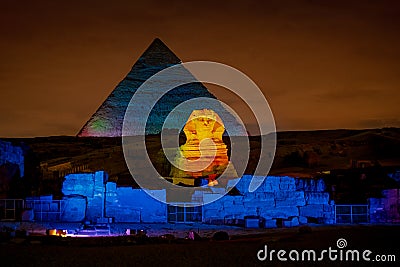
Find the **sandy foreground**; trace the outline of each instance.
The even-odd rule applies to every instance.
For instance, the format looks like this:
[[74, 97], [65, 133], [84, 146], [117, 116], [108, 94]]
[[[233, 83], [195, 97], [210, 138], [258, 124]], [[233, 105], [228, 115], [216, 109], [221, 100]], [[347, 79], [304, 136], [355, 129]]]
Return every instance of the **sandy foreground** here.
[[[39, 236], [46, 228], [79, 227], [79, 224], [46, 224], [18, 223], [17, 228], [31, 231], [31, 235], [25, 238], [17, 237], [2, 241], [0, 245], [0, 266], [291, 266], [295, 265], [312, 266], [386, 266], [390, 265], [399, 266], [400, 258], [400, 225], [365, 225], [347, 226], [343, 225], [325, 226], [313, 225], [304, 232], [304, 227], [269, 229], [248, 229], [226, 226], [171, 224], [120, 224], [112, 226], [112, 232], [121, 234], [127, 229], [145, 229], [149, 238], [141, 239], [132, 239], [128, 236], [79, 238], [73, 237], [49, 239], [45, 236]], [[371, 250], [370, 262], [364, 261], [361, 257], [360, 261], [339, 259], [340, 250], [345, 254], [347, 250], [357, 250], [361, 253], [365, 250]], [[301, 261], [288, 259], [288, 255], [291, 250], [296, 250], [301, 252], [305, 250], [315, 250], [318, 256], [316, 261], [311, 260]], [[272, 260], [268, 259], [261, 261], [257, 258], [257, 254], [261, 249], [265, 249], [265, 245], [269, 254], [271, 250], [286, 250], [287, 261], [283, 262], [273, 255]], [[322, 250], [328, 250], [330, 247], [337, 250], [338, 258], [332, 262], [326, 254], [321, 262], [317, 260]], [[224, 231], [229, 234], [230, 240], [224, 241], [216, 241], [211, 238], [216, 231]], [[199, 241], [186, 240], [188, 231], [196, 231], [203, 239]], [[337, 245], [338, 239], [343, 239], [347, 242], [345, 247], [338, 249]], [[379, 262], [374, 259], [376, 255], [386, 255], [386, 262]], [[167, 234], [174, 235], [174, 239], [161, 239], [157, 237]], [[0, 223], [1, 227], [13, 225], [9, 223]], [[395, 255], [389, 261], [388, 255]]]

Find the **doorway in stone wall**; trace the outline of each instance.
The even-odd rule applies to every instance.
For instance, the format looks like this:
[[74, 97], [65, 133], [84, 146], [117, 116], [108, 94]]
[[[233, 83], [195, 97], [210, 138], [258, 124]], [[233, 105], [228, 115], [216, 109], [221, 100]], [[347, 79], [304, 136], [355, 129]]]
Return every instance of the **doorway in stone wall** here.
[[[196, 207], [188, 205], [182, 204], [178, 205], [180, 206], [170, 205], [167, 206], [168, 218], [168, 222], [173, 223], [185, 223], [202, 222], [202, 206], [196, 206]], [[174, 203], [177, 204], [179, 203]]]

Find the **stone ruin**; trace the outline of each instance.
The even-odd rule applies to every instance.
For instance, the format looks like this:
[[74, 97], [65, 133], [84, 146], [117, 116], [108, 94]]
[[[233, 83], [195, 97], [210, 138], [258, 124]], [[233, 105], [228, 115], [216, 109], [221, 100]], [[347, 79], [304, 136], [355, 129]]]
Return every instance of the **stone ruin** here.
[[[281, 226], [288, 227], [296, 226], [310, 222], [329, 224], [334, 224], [334, 203], [330, 199], [329, 193], [325, 192], [325, 185], [322, 179], [317, 180], [311, 179], [301, 179], [285, 176], [281, 177], [277, 176], [268, 176], [257, 190], [253, 192], [248, 192], [248, 187], [253, 176], [249, 175], [244, 175], [236, 187], [241, 194], [235, 196], [227, 195], [212, 203], [204, 206], [204, 221], [210, 223], [222, 223], [227, 221], [242, 219], [246, 216], [260, 217], [264, 219], [265, 227], [268, 228]], [[206, 193], [203, 197], [207, 197]], [[264, 177], [259, 178], [264, 180]]]
[[[24, 176], [25, 168], [25, 161], [24, 150], [19, 146], [14, 146], [12, 143], [3, 141], [0, 140], [0, 197], [5, 198], [9, 196], [10, 192], [10, 188], [12, 187], [12, 183], [13, 179], [18, 179]], [[0, 205], [0, 209], [2, 208]]]
[[[216, 201], [202, 207], [201, 222], [212, 224], [239, 224], [244, 221], [246, 217], [254, 217], [262, 219], [263, 227], [267, 228], [282, 227], [293, 227], [302, 224], [313, 223], [334, 224], [334, 205], [325, 189], [324, 180], [300, 179], [289, 177], [268, 176], [257, 190], [253, 192], [248, 192], [248, 188], [252, 175], [244, 175], [236, 186], [238, 194], [234, 195], [225, 195]], [[134, 189], [130, 187], [117, 187], [114, 182], [107, 182], [107, 174], [102, 171], [94, 173], [68, 174], [65, 178], [63, 189], [65, 206], [60, 221], [79, 222], [87, 220], [95, 222], [101, 218], [110, 218], [115, 222], [150, 223], [168, 223], [168, 214], [167, 196], [165, 190], [148, 190], [149, 193], [165, 200], [161, 202], [151, 197], [142, 189]], [[206, 202], [211, 194], [224, 194], [233, 188], [222, 188], [208, 187], [211, 189], [194, 191], [193, 200], [199, 202]]]
[[7, 163], [12, 164], [18, 165], [20, 177], [24, 177], [24, 153], [23, 149], [19, 146], [15, 146], [11, 144], [13, 143], [2, 141], [0, 139], [0, 166], [7, 164]]
[[400, 201], [399, 203], [400, 195], [400, 189], [387, 189], [382, 191], [382, 198], [369, 198], [369, 203], [370, 223], [400, 223]]

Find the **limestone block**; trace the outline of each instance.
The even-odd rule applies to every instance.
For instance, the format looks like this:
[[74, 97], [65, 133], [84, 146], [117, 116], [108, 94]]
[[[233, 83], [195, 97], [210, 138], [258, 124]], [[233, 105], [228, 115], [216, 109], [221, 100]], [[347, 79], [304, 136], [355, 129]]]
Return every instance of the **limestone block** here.
[[277, 224], [276, 219], [268, 219], [270, 220], [265, 220], [265, 224], [264, 227], [267, 228], [277, 228]]
[[243, 204], [237, 204], [233, 203], [233, 204], [224, 205], [222, 210], [225, 214], [229, 215], [232, 214], [241, 215], [245, 214], [246, 208]]
[[297, 207], [293, 206], [283, 206], [279, 207], [267, 208], [264, 207], [260, 209], [260, 215], [265, 218], [269, 217], [274, 218], [288, 218], [294, 216], [299, 216], [299, 211]]
[[334, 212], [324, 212], [323, 215], [323, 223], [328, 224], [334, 224], [335, 222], [335, 217]]
[[322, 218], [323, 216], [323, 205], [321, 204], [310, 204], [312, 205], [308, 205], [301, 207], [299, 207], [299, 210], [300, 216], [318, 218]]
[[316, 191], [321, 192], [325, 191], [326, 189], [326, 187], [325, 183], [323, 179], [319, 179], [318, 181], [317, 179], [316, 186]]
[[240, 180], [240, 178], [237, 178], [233, 179], [229, 179], [227, 182], [227, 184], [226, 187], [228, 191], [230, 188], [236, 187], [237, 189], [237, 186], [236, 186]]
[[242, 194], [247, 193], [249, 188], [250, 182], [252, 180], [253, 176], [251, 175], [243, 175], [240, 179], [240, 180], [236, 185], [236, 187]]
[[303, 206], [305, 205], [305, 201], [304, 192], [302, 191], [277, 191], [279, 192], [275, 192], [276, 207], [277, 206]]
[[114, 218], [115, 222], [122, 222], [139, 223], [141, 219], [140, 209], [136, 209], [131, 207], [123, 206], [112, 216], [111, 214], [107, 214], [107, 216], [115, 217]]
[[298, 217], [294, 217], [288, 220], [285, 220], [281, 223], [283, 223], [283, 227], [295, 227], [299, 225], [299, 222]]
[[84, 220], [85, 218], [87, 201], [85, 197], [81, 196], [67, 196], [62, 199], [65, 201], [65, 205], [63, 213], [61, 215], [61, 221], [70, 222], [79, 222]]
[[[205, 210], [206, 209], [223, 209], [223, 201], [220, 199], [217, 200], [213, 202], [211, 202], [203, 206]], [[204, 194], [204, 197], [206, 197], [206, 194]]]
[[260, 218], [259, 218], [256, 216], [252, 217], [254, 216], [247, 216], [249, 217], [245, 218], [245, 228], [259, 228], [260, 226]]
[[22, 213], [21, 220], [24, 221], [33, 221], [34, 219], [34, 211], [31, 209], [27, 209], [29, 210], [24, 210]]
[[[156, 198], [162, 200], [160, 201], [166, 202], [166, 191], [164, 190], [148, 190], [146, 194], [150, 194], [145, 196], [148, 197], [150, 196], [148, 195], [150, 195]], [[155, 201], [155, 203], [161, 203], [153, 198], [148, 198], [146, 199], [151, 199]], [[145, 193], [144, 191], [143, 193]]]
[[257, 193], [247, 193], [245, 194], [244, 194], [243, 198], [243, 202], [250, 201], [255, 201], [259, 200], [257, 198]]
[[57, 212], [59, 209], [59, 204], [57, 203], [50, 203], [50, 207], [49, 207], [51, 212]]
[[323, 211], [326, 212], [333, 212], [334, 208], [334, 206], [326, 204], [324, 204], [323, 207]]
[[255, 192], [263, 192], [266, 190], [264, 189], [265, 185], [266, 177], [264, 176], [250, 176], [246, 182], [247, 187], [245, 188], [245, 192], [242, 193], [248, 193], [249, 191], [249, 187], [252, 182], [260, 185]]
[[101, 185], [103, 187], [107, 181], [108, 179], [108, 174], [104, 171], [96, 171], [94, 174], [95, 185], [98, 186], [96, 185]]
[[[136, 189], [121, 187], [122, 188], [117, 188], [116, 192], [118, 199], [114, 203], [118, 208], [118, 213], [121, 212], [121, 214], [115, 214], [116, 221], [123, 222], [137, 222], [139, 217], [141, 220], [141, 222], [151, 223], [162, 222], [166, 222], [167, 220], [166, 204], [157, 200], [150, 196], [151, 195], [156, 196], [161, 199], [166, 200], [166, 190], [149, 190], [146, 192], [141, 189]], [[107, 214], [108, 217], [112, 215]]]
[[251, 177], [245, 177], [246, 179], [243, 184], [247, 186], [247, 187], [243, 189], [244, 191], [238, 190], [242, 192], [247, 192], [248, 185], [249, 185], [251, 180], [253, 179], [264, 180], [260, 187], [255, 191], [258, 192], [270, 192], [283, 191], [281, 190], [288, 191], [292, 191], [296, 190], [296, 186], [294, 178], [285, 176], [284, 177], [274, 176], [268, 176], [265, 178], [266, 177], [260, 176], [253, 177], [249, 176]]
[[220, 194], [224, 195], [226, 193], [226, 189], [225, 188], [211, 187], [210, 186], [211, 191], [215, 194]]
[[293, 217], [291, 220], [291, 227], [294, 227], [299, 226], [300, 222], [299, 224], [299, 220], [298, 217]]
[[272, 192], [259, 192], [257, 191], [253, 193], [249, 193], [245, 194], [245, 199], [251, 199], [255, 201], [261, 201], [259, 200], [265, 201], [269, 201], [274, 202], [275, 200], [275, 194]]
[[244, 216], [248, 211], [243, 205], [232, 205], [234, 206], [230, 206], [223, 209], [225, 216], [232, 216], [236, 218], [243, 218]]
[[192, 195], [192, 201], [195, 202], [203, 202], [203, 197], [204, 191], [200, 190], [195, 190]]
[[279, 189], [282, 190], [288, 191], [292, 191], [296, 190], [296, 188], [294, 184], [286, 183], [282, 183], [279, 185]]
[[[115, 193], [107, 193], [106, 198], [106, 206], [111, 206], [116, 205], [119, 201], [118, 202], [118, 197], [116, 195]], [[115, 195], [107, 195], [109, 194], [115, 194]]]
[[265, 180], [262, 188], [264, 192], [272, 192], [279, 191], [280, 189], [280, 185], [281, 181], [280, 177], [270, 176], [268, 176]]
[[275, 202], [273, 201], [267, 200], [265, 201], [245, 201], [243, 204], [246, 209], [251, 208], [274, 208], [275, 206]]
[[304, 179], [296, 178], [295, 180], [296, 186], [296, 190], [303, 190], [304, 192], [304, 185], [305, 181]]
[[141, 212], [141, 221], [147, 223], [166, 223], [167, 221], [166, 205], [161, 205], [161, 204], [157, 206], [155, 205], [153, 205], [153, 207], [149, 209], [142, 209]]
[[330, 219], [328, 220], [333, 219], [334, 219], [334, 212], [332, 211], [328, 212], [323, 212], [323, 218], [325, 219]]
[[330, 225], [335, 224], [335, 220], [333, 219], [326, 219], [325, 221], [324, 219], [324, 224], [329, 224]]
[[7, 162], [15, 164], [19, 166], [20, 177], [24, 177], [24, 153], [21, 147], [17, 146], [13, 146], [11, 142], [5, 142], [0, 140], [0, 165], [2, 165], [6, 163]]
[[96, 196], [92, 198], [88, 198], [87, 211], [86, 213], [88, 221], [89, 220], [94, 220], [97, 218], [102, 216], [102, 212], [103, 204], [104, 206], [103, 199], [100, 197]]
[[70, 174], [65, 176], [65, 179], [63, 183], [62, 191], [64, 195], [74, 195], [74, 194], [89, 197], [87, 198], [93, 197], [94, 187], [94, 174], [92, 173], [80, 173], [78, 174]]
[[104, 195], [106, 195], [106, 201], [115, 201], [113, 200], [118, 198], [118, 194], [115, 192], [108, 192]]
[[307, 224], [308, 222], [307, 217], [301, 216], [298, 217], [299, 223], [300, 224]]
[[231, 207], [235, 205], [234, 202], [234, 200], [232, 199], [226, 199], [222, 198], [222, 202], [221, 200], [222, 205], [224, 208]]
[[[205, 193], [203, 195], [203, 199], [204, 203], [212, 203], [217, 204], [222, 203], [222, 198], [223, 198], [225, 197], [219, 198], [221, 196], [221, 194]], [[218, 197], [219, 199], [215, 201], [213, 200], [217, 199]]]
[[296, 189], [298, 190], [302, 190], [308, 192], [321, 192], [325, 191], [326, 187], [325, 183], [324, 183], [323, 179], [317, 179], [319, 180], [311, 179], [296, 179]]
[[370, 198], [369, 200], [369, 204], [370, 210], [369, 208], [370, 216], [370, 223], [379, 223], [386, 222], [387, 218], [387, 215], [385, 211], [385, 203], [383, 198]]
[[235, 196], [233, 197], [234, 199], [234, 204], [237, 205], [243, 205], [244, 201], [244, 196]]
[[225, 217], [225, 213], [221, 210], [217, 209], [204, 209], [203, 212], [203, 217], [206, 222], [208, 218], [209, 219], [214, 218], [219, 218], [223, 219]]
[[386, 216], [384, 199], [382, 198], [370, 198], [369, 200], [369, 204], [370, 210], [369, 208], [370, 216], [370, 222], [372, 223], [376, 223], [385, 222], [386, 220]]
[[306, 203], [307, 205], [314, 204], [329, 204], [329, 193], [315, 192], [307, 192], [305, 195]]
[[[110, 204], [106, 205], [106, 212], [105, 210], [106, 217], [114, 217], [114, 219], [119, 211], [120, 207], [120, 206], [117, 205], [113, 203], [113, 205]], [[115, 222], [117, 222], [116, 219]]]
[[75, 186], [74, 182], [70, 181], [68, 182], [64, 182], [62, 190], [64, 194], [72, 194], [75, 190], [74, 191]]
[[281, 190], [294, 191], [296, 190], [295, 179], [291, 177], [285, 176], [280, 178], [279, 189]]
[[109, 193], [116, 193], [117, 188], [117, 184], [114, 182], [107, 182], [106, 185], [106, 192]]
[[252, 207], [245, 208], [247, 207], [245, 207], [243, 216], [259, 216], [260, 214], [260, 208]]

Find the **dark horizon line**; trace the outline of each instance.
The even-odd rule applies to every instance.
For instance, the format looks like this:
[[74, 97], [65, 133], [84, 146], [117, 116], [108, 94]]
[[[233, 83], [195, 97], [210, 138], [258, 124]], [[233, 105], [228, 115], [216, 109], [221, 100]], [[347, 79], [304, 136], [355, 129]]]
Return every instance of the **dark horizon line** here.
[[[376, 130], [393, 129], [400, 130], [400, 127], [396, 126], [384, 126], [386, 127], [368, 128], [347, 128], [325, 129], [320, 129], [298, 130], [283, 130], [281, 131], [279, 130], [274, 133], [281, 133], [312, 132], [316, 132], [337, 131], [363, 131]], [[37, 136], [15, 137], [0, 136], [0, 139], [6, 140], [7, 139], [22, 139], [43, 138], [68, 137], [85, 138], [121, 138], [122, 136], [115, 137], [93, 136], [80, 136], [82, 137], [75, 135], [51, 135], [43, 136], [45, 135], [41, 135]], [[150, 135], [145, 135], [148, 136], [157, 136], [161, 134], [148, 134]], [[248, 136], [253, 137], [262, 136], [258, 134], [259, 135], [250, 135]], [[263, 136], [266, 136], [270, 134], [270, 133], [266, 135]]]

